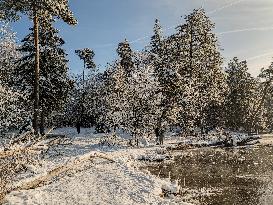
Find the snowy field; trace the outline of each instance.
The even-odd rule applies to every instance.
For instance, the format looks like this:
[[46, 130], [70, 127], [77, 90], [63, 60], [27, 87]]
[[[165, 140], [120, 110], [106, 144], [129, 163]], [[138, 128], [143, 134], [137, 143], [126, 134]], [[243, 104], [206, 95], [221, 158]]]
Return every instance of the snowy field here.
[[[70, 139], [69, 145], [64, 146], [60, 146], [54, 150], [51, 150], [39, 166], [29, 167], [29, 171], [21, 176], [15, 184], [20, 185], [46, 175], [53, 169], [77, 160], [82, 162], [75, 165], [68, 171], [47, 181], [45, 185], [34, 189], [15, 191], [10, 193], [6, 198], [5, 204], [72, 204], [125, 204], [184, 204], [181, 198], [175, 197], [171, 194], [164, 196], [164, 192], [175, 193], [179, 192], [179, 187], [175, 182], [171, 183], [168, 179], [164, 180], [158, 178], [145, 171], [140, 171], [139, 168], [144, 163], [140, 159], [162, 159], [167, 158], [168, 154], [165, 147], [154, 146], [153, 142], [149, 145], [146, 143], [146, 148], [128, 148], [123, 138], [118, 139], [120, 145], [110, 146], [101, 146], [103, 134], [94, 134], [94, 130], [90, 129], [82, 129], [81, 134], [77, 134], [75, 128], [67, 128], [65, 129], [57, 129], [53, 133], [64, 134]], [[104, 158], [98, 157], [87, 160], [91, 156], [103, 156]], [[169, 137], [170, 143], [175, 141]]]

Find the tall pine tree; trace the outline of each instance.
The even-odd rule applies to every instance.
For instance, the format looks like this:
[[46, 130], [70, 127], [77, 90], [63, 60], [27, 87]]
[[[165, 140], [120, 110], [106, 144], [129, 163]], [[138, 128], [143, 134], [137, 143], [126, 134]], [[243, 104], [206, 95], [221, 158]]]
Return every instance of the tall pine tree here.
[[154, 70], [154, 78], [159, 82], [156, 93], [160, 94], [161, 98], [160, 102], [157, 106], [158, 113], [156, 123], [154, 130], [157, 140], [158, 141], [163, 142], [163, 134], [166, 129], [167, 125], [173, 123], [174, 119], [172, 110], [173, 111], [177, 103], [177, 87], [179, 87], [179, 81], [177, 77], [177, 73], [175, 69], [171, 63], [171, 59], [169, 50], [170, 42], [167, 38], [166, 40], [163, 36], [162, 28], [158, 19], [156, 19], [153, 31], [154, 33], [151, 39], [148, 52], [150, 55], [150, 63]]
[[206, 15], [203, 9], [194, 10], [190, 15], [185, 17], [186, 23], [177, 27], [177, 33], [170, 38], [172, 42], [171, 50], [173, 62], [173, 66], [177, 68], [177, 72], [181, 75], [182, 84], [187, 84], [193, 92], [189, 92], [188, 89], [182, 89], [181, 92], [187, 92], [182, 95], [193, 100], [190, 104], [186, 104], [191, 107], [185, 107], [184, 109], [193, 111], [185, 118], [189, 118], [193, 119], [195, 126], [199, 127], [203, 130], [204, 127], [215, 126], [215, 122], [210, 122], [210, 115], [214, 115], [215, 111], [210, 108], [218, 108], [223, 103], [227, 86], [226, 85], [224, 72], [222, 70], [222, 59], [216, 36], [213, 32], [214, 25]]
[[250, 124], [251, 113], [253, 112], [253, 108], [255, 103], [255, 94], [257, 82], [250, 74], [248, 71], [247, 62], [245, 61], [239, 61], [239, 59], [235, 57], [229, 63], [226, 69], [227, 77], [227, 82], [229, 89], [229, 93], [226, 98], [225, 105], [225, 113], [226, 127], [237, 131], [239, 130], [243, 130], [247, 131]]
[[[41, 112], [40, 131], [42, 135], [44, 132], [45, 118], [50, 116], [54, 111], [60, 111], [63, 107], [66, 101], [68, 93], [72, 86], [72, 82], [69, 80], [68, 73], [68, 61], [66, 58], [67, 55], [62, 47], [64, 44], [64, 40], [58, 36], [58, 30], [52, 26], [53, 20], [49, 21], [47, 17], [44, 20], [40, 19], [40, 29], [39, 39], [41, 51], [40, 56], [41, 67], [40, 74], [40, 79], [39, 83], [40, 87], [39, 92], [40, 98], [39, 105]], [[23, 90], [29, 90], [28, 104], [35, 98], [33, 90], [34, 85], [35, 53], [35, 46], [33, 42], [34, 34], [32, 27], [32, 32], [23, 39], [23, 44], [20, 50], [23, 54], [23, 57], [18, 62], [18, 67], [15, 74], [17, 77], [15, 83]]]
[[35, 131], [35, 134], [38, 134], [38, 128], [39, 106], [39, 88], [40, 66], [40, 59], [39, 36], [39, 26], [40, 18], [42, 19], [49, 18], [56, 17], [61, 19], [65, 22], [71, 25], [75, 25], [77, 22], [69, 8], [68, 0], [53, 0], [55, 1], [49, 0], [0, 0], [0, 19], [11, 20], [16, 20], [20, 19], [21, 15], [27, 15], [33, 21], [34, 35], [33, 42], [35, 46], [35, 59], [34, 82], [34, 102], [33, 123], [33, 127]]

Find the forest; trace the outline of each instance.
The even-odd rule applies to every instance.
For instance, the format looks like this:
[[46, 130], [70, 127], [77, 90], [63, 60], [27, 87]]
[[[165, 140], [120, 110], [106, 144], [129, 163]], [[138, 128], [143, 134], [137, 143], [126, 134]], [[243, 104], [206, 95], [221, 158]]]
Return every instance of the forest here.
[[[76, 74], [71, 72], [68, 63], [70, 59], [64, 47], [66, 41], [55, 26], [56, 20], [60, 20], [72, 26], [78, 23], [69, 7], [67, 0], [0, 0], [0, 136], [3, 149], [0, 149], [0, 199], [10, 192], [29, 188], [9, 188], [9, 181], [16, 181], [18, 175], [29, 170], [27, 165], [40, 160], [37, 148], [45, 156], [53, 146], [68, 145], [60, 139], [67, 134], [50, 132], [54, 129], [75, 130], [73, 136], [82, 135], [92, 128], [97, 135], [109, 137], [100, 138], [100, 144], [107, 142], [108, 147], [119, 143], [117, 139], [126, 135], [127, 145], [139, 150], [145, 141], [154, 141], [154, 146], [167, 144], [164, 150], [168, 148], [169, 133], [175, 133], [174, 140], [190, 138], [198, 144], [213, 132], [220, 137], [228, 135], [224, 140], [230, 140], [232, 134], [248, 136], [273, 133], [273, 62], [269, 67], [261, 68], [258, 76], [252, 76], [249, 71], [247, 60], [236, 57], [228, 59], [228, 64], [224, 64], [223, 49], [215, 31], [215, 25], [203, 8], [195, 9], [185, 16], [170, 35], [165, 35], [159, 19], [155, 19], [153, 33], [147, 45], [142, 50], [134, 51], [127, 38], [116, 46], [117, 58], [102, 68], [98, 67], [94, 59], [96, 52], [91, 48], [75, 48], [75, 54], [82, 61], [82, 69]], [[11, 26], [13, 21], [20, 21], [21, 16], [28, 16], [33, 26], [29, 28], [29, 33], [19, 42]], [[68, 168], [55, 170], [49, 174], [63, 172], [78, 165], [65, 164]], [[91, 156], [117, 162], [112, 156], [92, 155]], [[172, 183], [169, 188], [162, 188], [164, 197], [173, 190]], [[42, 183], [35, 182], [27, 187], [35, 188]], [[185, 146], [180, 140], [177, 149]], [[140, 160], [148, 160], [144, 153]], [[165, 161], [165, 157], [155, 159]], [[161, 155], [156, 148], [156, 155]], [[186, 146], [197, 146], [193, 143]], [[230, 146], [237, 146], [232, 142]], [[46, 147], [46, 151], [41, 146]]]
[[[109, 63], [103, 71], [97, 69], [94, 60], [95, 53], [89, 47], [74, 51], [83, 62], [83, 74], [73, 75], [69, 73], [67, 54], [62, 47], [65, 42], [54, 27], [53, 19], [40, 17], [39, 41], [40, 55], [39, 88], [39, 112], [36, 131], [43, 134], [45, 127], [75, 126], [78, 122], [84, 127], [96, 126], [103, 131], [121, 128], [129, 132], [136, 137], [145, 133], [153, 133], [157, 128], [162, 132], [171, 127], [180, 127], [186, 134], [195, 128], [199, 128], [203, 131], [219, 127], [235, 131], [254, 132], [270, 132], [272, 128], [271, 96], [272, 92], [272, 65], [267, 68], [262, 68], [258, 77], [253, 77], [248, 71], [247, 62], [236, 57], [230, 60], [227, 67], [223, 67], [223, 59], [216, 35], [213, 31], [214, 25], [202, 9], [197, 9], [185, 17], [185, 22], [176, 26], [176, 32], [170, 36], [164, 36], [159, 20], [155, 20], [154, 33], [149, 44], [141, 51], [133, 51], [126, 39], [117, 45], [116, 51], [119, 58]], [[1, 124], [1, 133], [21, 127], [28, 118], [34, 119], [34, 87], [35, 61], [34, 28], [30, 28], [30, 32], [22, 41], [20, 45], [16, 43], [15, 35], [7, 24], [3, 23], [1, 29]]]

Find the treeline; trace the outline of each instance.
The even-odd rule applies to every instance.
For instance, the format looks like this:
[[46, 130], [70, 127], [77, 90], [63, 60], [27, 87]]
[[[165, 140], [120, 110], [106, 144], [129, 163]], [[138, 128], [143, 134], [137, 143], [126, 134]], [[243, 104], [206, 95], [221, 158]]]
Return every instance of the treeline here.
[[[66, 108], [65, 119], [72, 119], [68, 116], [74, 116], [73, 122], [81, 121], [85, 125], [96, 125], [100, 128], [104, 127], [110, 130], [117, 128], [123, 128], [135, 136], [140, 136], [144, 133], [161, 133], [172, 127], [178, 127], [188, 134], [195, 128], [200, 128], [202, 132], [218, 127], [225, 128], [236, 131], [243, 131], [247, 132], [262, 131], [270, 132], [273, 128], [272, 119], [272, 66], [266, 69], [262, 69], [260, 75], [255, 78], [250, 75], [246, 61], [241, 61], [235, 57], [228, 63], [227, 67], [223, 68], [223, 59], [217, 38], [214, 32], [214, 25], [201, 8], [193, 11], [190, 15], [186, 16], [184, 22], [176, 27], [176, 32], [170, 36], [164, 36], [159, 20], [155, 20], [154, 33], [148, 46], [141, 52], [134, 52], [126, 40], [118, 45], [117, 52], [119, 58], [108, 66], [104, 72], [95, 73], [92, 69], [87, 82], [78, 81], [79, 87], [72, 92], [74, 96]], [[82, 92], [84, 82], [87, 86]]]
[[[169, 36], [164, 36], [159, 20], [155, 21], [154, 32], [149, 44], [140, 52], [133, 51], [126, 40], [118, 45], [117, 52], [119, 58], [108, 65], [104, 72], [97, 71], [93, 62], [94, 52], [90, 49], [77, 50], [76, 54], [84, 61], [85, 69], [89, 70], [88, 75], [85, 74], [73, 77], [68, 75], [67, 56], [63, 48], [64, 41], [53, 26], [53, 19], [44, 19], [40, 25], [40, 45], [41, 49], [40, 60], [41, 67], [40, 76], [40, 130], [43, 134], [45, 126], [73, 126], [78, 123], [84, 126], [96, 126], [99, 131], [107, 131], [122, 128], [137, 138], [142, 135], [155, 133], [158, 137], [169, 128], [180, 127], [184, 133], [191, 133], [193, 129], [199, 128], [204, 132], [217, 127], [249, 132], [260, 131], [270, 132], [273, 128], [272, 93], [272, 85], [273, 63], [268, 69], [262, 69], [260, 75], [256, 78], [252, 77], [248, 71], [247, 62], [235, 58], [230, 61], [227, 67], [223, 69], [223, 59], [217, 38], [214, 32], [214, 25], [201, 8], [185, 17], [185, 21], [176, 27], [175, 33]], [[0, 57], [1, 86], [5, 88], [0, 95], [8, 96], [5, 92], [11, 92], [16, 95], [10, 103], [10, 98], [1, 98], [1, 129], [19, 126], [27, 117], [33, 113], [33, 99], [35, 48], [33, 41], [33, 28], [31, 33], [22, 41], [22, 45], [18, 47], [11, 32], [2, 32], [0, 47], [0, 52], [13, 53], [7, 58], [3, 53]], [[9, 42], [10, 46], [2, 42]]]

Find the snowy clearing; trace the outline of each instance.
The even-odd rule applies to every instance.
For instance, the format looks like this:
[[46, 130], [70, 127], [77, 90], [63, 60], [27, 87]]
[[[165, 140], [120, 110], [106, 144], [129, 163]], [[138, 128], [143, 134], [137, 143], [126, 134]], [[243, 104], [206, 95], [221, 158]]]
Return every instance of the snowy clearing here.
[[[145, 171], [139, 171], [138, 167], [141, 165], [140, 158], [144, 156], [154, 157], [156, 156], [163, 157], [166, 151], [165, 148], [151, 146], [147, 148], [139, 148], [113, 147], [103, 146], [99, 145], [102, 134], [93, 134], [94, 130], [90, 129], [83, 129], [80, 135], [76, 134], [75, 128], [58, 129], [53, 133], [66, 134], [71, 140], [71, 145], [63, 146], [49, 152], [47, 157], [43, 160], [42, 166], [30, 167], [28, 172], [22, 175], [14, 185], [18, 187], [41, 178], [45, 178], [52, 169], [66, 165], [76, 160], [83, 163], [77, 163], [59, 175], [51, 178], [46, 183], [42, 183], [43, 186], [28, 190], [14, 191], [7, 195], [5, 204], [96, 204], [185, 204], [179, 198], [171, 197], [163, 197], [163, 191], [173, 193], [179, 191], [179, 186], [175, 183], [171, 183], [168, 179], [164, 180], [158, 178]], [[89, 157], [97, 156], [103, 155], [106, 159], [100, 157], [94, 158]], [[112, 159], [112, 161], [107, 160], [107, 158]]]

